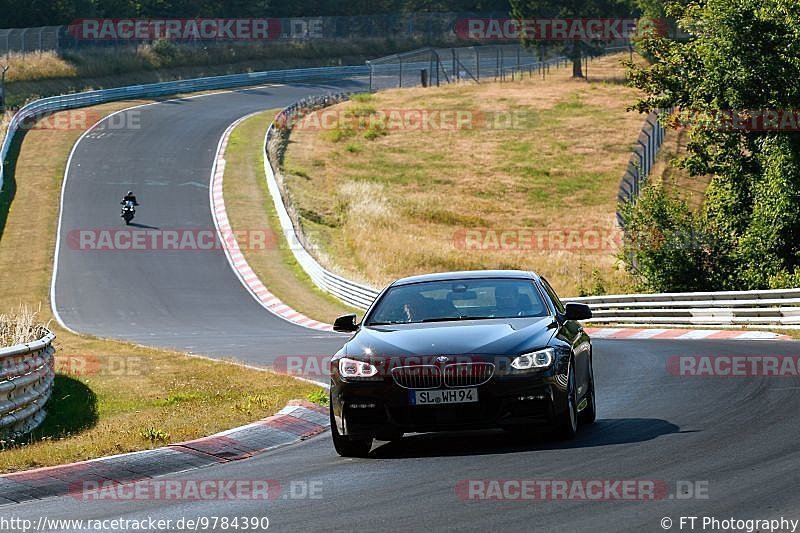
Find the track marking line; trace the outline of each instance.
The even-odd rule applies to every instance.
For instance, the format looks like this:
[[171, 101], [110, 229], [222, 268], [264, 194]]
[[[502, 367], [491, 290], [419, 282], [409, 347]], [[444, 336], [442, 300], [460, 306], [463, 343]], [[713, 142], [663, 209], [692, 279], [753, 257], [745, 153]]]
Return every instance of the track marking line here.
[[[200, 98], [243, 91], [263, 89], [264, 88], [285, 86], [285, 84], [265, 84], [257, 86], [217, 91], [207, 93], [176, 97], [170, 99], [134, 105], [111, 113], [98, 121], [85, 130], [72, 146], [65, 168], [61, 186], [59, 205], [59, 211], [55, 241], [55, 249], [50, 287], [50, 307], [57, 322], [62, 328], [71, 333], [77, 335], [82, 335], [67, 325], [62, 318], [58, 310], [55, 297], [58, 272], [58, 265], [61, 245], [62, 227], [64, 208], [64, 199], [70, 171], [72, 167], [72, 161], [81, 142], [88, 137], [102, 124], [117, 115], [133, 110], [167, 103]], [[126, 100], [118, 100], [96, 105], [118, 102], [122, 102]], [[87, 108], [96, 106], [83, 106]]]
[[[291, 308], [270, 292], [250, 266], [244, 256], [234, 233], [230, 229], [230, 224], [225, 205], [223, 190], [225, 159], [225, 153], [232, 131], [244, 121], [263, 112], [259, 111], [240, 118], [233, 122], [225, 131], [219, 141], [210, 178], [209, 196], [213, 220], [227, 260], [237, 277], [253, 298], [264, 308], [271, 313], [293, 324], [306, 328], [319, 331], [332, 331], [332, 325], [322, 323], [304, 315]], [[223, 229], [227, 237], [223, 238]]]

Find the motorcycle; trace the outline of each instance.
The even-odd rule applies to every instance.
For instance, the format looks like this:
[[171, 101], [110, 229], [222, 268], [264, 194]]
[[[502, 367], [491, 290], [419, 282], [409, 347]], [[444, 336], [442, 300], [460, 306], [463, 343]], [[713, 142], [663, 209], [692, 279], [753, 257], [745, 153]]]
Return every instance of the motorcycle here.
[[124, 219], [126, 225], [130, 225], [130, 224], [134, 217], [135, 213], [135, 207], [133, 201], [126, 201], [123, 205], [120, 216]]

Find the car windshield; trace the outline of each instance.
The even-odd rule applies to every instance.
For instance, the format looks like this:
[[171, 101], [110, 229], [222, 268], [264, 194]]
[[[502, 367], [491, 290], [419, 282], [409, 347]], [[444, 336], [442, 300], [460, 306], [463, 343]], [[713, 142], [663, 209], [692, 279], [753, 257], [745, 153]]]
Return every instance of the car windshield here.
[[497, 318], [539, 317], [548, 316], [549, 312], [533, 282], [525, 279], [471, 279], [467, 280], [435, 281], [402, 285], [390, 288], [379, 301], [368, 319], [367, 326], [375, 325]]

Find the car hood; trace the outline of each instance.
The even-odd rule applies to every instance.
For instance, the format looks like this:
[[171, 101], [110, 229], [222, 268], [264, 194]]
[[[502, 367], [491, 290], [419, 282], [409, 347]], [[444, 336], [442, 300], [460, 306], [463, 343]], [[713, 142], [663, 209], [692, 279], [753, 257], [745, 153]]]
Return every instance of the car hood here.
[[345, 350], [347, 355], [395, 356], [468, 355], [511, 355], [546, 346], [556, 331], [553, 317], [497, 319], [471, 321], [364, 327], [347, 343]]

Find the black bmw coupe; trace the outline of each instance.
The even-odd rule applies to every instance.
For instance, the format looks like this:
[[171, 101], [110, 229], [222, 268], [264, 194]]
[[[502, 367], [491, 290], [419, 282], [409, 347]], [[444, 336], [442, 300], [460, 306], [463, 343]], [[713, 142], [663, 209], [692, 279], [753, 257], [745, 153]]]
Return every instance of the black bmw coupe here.
[[494, 428], [524, 430], [545, 424], [553, 427], [566, 439], [574, 437], [580, 423], [593, 423], [596, 414], [591, 342], [578, 321], [592, 317], [588, 306], [576, 303], [563, 304], [545, 279], [535, 273], [519, 271], [476, 271], [432, 274], [399, 279], [383, 290], [358, 325], [355, 314], [337, 318], [333, 329], [355, 334], [332, 359], [330, 414], [334, 447], [341, 456], [367, 456], [375, 440], [397, 440], [405, 433]]

